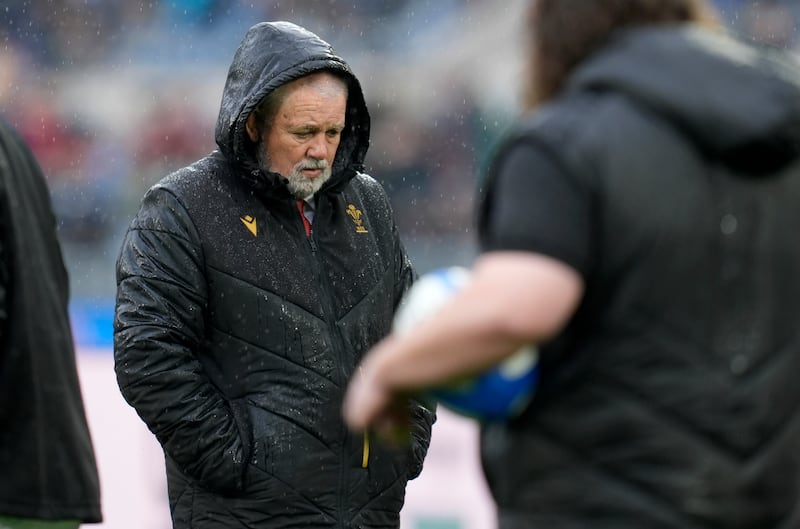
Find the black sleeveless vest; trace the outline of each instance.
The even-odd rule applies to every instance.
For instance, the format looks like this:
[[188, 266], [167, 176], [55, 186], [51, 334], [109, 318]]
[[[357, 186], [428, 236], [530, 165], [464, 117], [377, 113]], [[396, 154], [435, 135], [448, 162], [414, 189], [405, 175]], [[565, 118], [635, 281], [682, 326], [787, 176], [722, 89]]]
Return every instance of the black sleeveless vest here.
[[[584, 93], [565, 98], [523, 125], [509, 143], [531, 141], [555, 153], [586, 192], [593, 219], [593, 261], [582, 306], [563, 335], [543, 347], [541, 381], [536, 397], [524, 416], [512, 424], [485, 427], [482, 452], [488, 482], [499, 505], [500, 527], [687, 529], [712, 526], [711, 521], [725, 521], [724, 528], [797, 527], [800, 465], [800, 386], [794, 378], [800, 370], [800, 272], [791, 266], [800, 262], [800, 164], [793, 163], [766, 174], [745, 174], [724, 161], [712, 159], [666, 119], [618, 94]], [[631, 149], [625, 138], [646, 138], [647, 150]], [[587, 121], [588, 112], [601, 118]]]

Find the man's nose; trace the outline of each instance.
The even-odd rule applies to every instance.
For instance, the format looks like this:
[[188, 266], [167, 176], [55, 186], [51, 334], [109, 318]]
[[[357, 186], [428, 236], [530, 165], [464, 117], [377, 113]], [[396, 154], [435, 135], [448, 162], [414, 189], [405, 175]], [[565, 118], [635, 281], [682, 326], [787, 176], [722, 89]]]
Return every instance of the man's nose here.
[[327, 159], [327, 144], [324, 135], [315, 135], [310, 144], [307, 152], [309, 157], [317, 159]]

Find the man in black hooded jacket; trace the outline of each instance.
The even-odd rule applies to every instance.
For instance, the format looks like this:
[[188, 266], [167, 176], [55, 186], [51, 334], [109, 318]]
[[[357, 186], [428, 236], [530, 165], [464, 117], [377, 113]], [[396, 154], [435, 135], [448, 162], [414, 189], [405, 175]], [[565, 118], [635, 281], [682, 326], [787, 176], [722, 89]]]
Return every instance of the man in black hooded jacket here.
[[482, 433], [482, 455], [487, 481], [497, 503], [500, 529], [691, 529], [800, 528], [800, 386], [795, 378], [800, 369], [800, 133], [800, 64], [781, 50], [762, 50], [730, 37], [706, 22], [709, 5], [701, 0], [539, 0], [533, 2], [528, 32], [532, 39], [531, 107], [495, 154], [481, 204], [479, 228], [483, 250], [473, 269], [472, 282], [441, 313], [407, 336], [389, 338], [370, 354], [345, 403], [350, 425], [360, 429], [378, 417], [391, 396], [492, 365], [528, 342], [540, 343], [539, 383], [534, 398], [520, 418], [487, 426]]
[[76, 528], [81, 523], [94, 523], [102, 520], [98, 471], [80, 388], [68, 311], [69, 283], [57, 235], [55, 219], [45, 178], [32, 152], [9, 123], [0, 119], [0, 527], [28, 527], [62, 529]]
[[230, 66], [216, 129], [217, 151], [165, 178], [148, 191], [125, 237], [117, 265], [118, 286], [115, 325], [115, 364], [120, 390], [161, 443], [165, 453], [172, 520], [175, 528], [397, 528], [407, 481], [419, 474], [429, 442], [434, 413], [413, 401], [407, 403], [413, 423], [407, 444], [398, 447], [374, 442], [369, 434], [354, 435], [343, 425], [340, 410], [344, 389], [363, 353], [389, 331], [396, 304], [413, 281], [413, 270], [399, 238], [386, 194], [375, 180], [361, 172], [369, 137], [369, 116], [360, 85], [348, 66], [321, 38], [289, 22], [261, 23], [248, 30]]

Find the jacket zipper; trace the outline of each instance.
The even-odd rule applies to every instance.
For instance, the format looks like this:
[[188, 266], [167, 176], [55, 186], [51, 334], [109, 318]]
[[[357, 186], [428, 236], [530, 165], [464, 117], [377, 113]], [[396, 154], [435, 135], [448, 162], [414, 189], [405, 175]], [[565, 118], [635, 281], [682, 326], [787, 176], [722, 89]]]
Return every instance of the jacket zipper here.
[[[311, 248], [312, 252], [316, 257], [317, 249], [313, 235], [312, 224], [305, 215], [304, 210], [305, 205], [303, 200], [297, 200], [296, 206], [303, 224], [304, 231]], [[365, 429], [363, 436], [362, 443], [362, 455], [361, 468], [367, 468], [369, 462], [370, 442], [368, 433]], [[340, 467], [340, 481], [343, 485], [345, 478], [346, 459], [344, 459]], [[344, 512], [341, 497], [340, 502], [339, 510]], [[347, 437], [347, 432], [345, 428], [345, 440]]]
[[[316, 254], [316, 246], [312, 234], [312, 226], [308, 219], [304, 213], [304, 201], [298, 199], [296, 206], [300, 214], [306, 235], [312, 247], [312, 249]], [[368, 467], [370, 447], [370, 442], [368, 433], [365, 429], [363, 436], [362, 461], [361, 465], [363, 469]]]

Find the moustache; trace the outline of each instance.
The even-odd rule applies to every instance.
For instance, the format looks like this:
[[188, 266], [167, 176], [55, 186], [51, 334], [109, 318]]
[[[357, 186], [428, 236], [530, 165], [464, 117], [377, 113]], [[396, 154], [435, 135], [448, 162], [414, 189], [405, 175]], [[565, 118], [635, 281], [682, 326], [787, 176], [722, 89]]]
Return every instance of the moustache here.
[[296, 168], [296, 170], [300, 171], [308, 169], [321, 169], [323, 170], [328, 168], [328, 161], [323, 159], [319, 160], [310, 159], [300, 162]]

